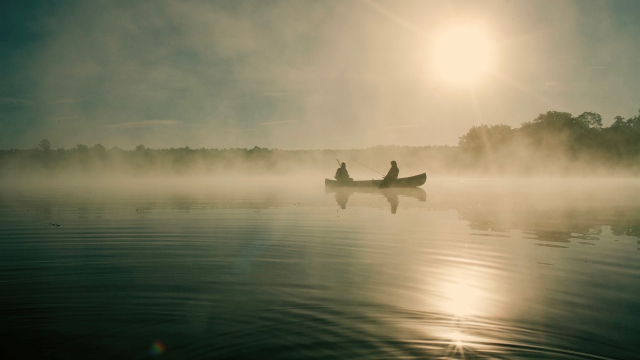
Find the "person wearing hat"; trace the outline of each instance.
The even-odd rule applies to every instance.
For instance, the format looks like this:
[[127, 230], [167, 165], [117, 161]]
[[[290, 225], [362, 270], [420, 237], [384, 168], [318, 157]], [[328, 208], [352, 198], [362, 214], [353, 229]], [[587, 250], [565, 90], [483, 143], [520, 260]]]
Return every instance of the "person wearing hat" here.
[[339, 183], [343, 183], [351, 181], [350, 180], [348, 172], [346, 168], [346, 164], [342, 161], [340, 168], [338, 168], [334, 177]]
[[399, 172], [396, 161], [391, 161], [391, 168], [386, 175], [383, 180], [379, 187], [382, 188], [389, 187], [398, 178]]

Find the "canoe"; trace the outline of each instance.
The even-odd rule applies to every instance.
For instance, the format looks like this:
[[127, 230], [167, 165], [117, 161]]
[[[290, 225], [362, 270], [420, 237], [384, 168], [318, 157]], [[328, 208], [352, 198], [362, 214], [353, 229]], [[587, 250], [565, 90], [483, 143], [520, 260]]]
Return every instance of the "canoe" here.
[[[367, 180], [361, 181], [339, 182], [335, 180], [325, 179], [325, 186], [330, 187], [379, 187], [383, 180]], [[422, 173], [422, 174], [410, 177], [403, 178], [399, 178], [388, 187], [395, 188], [408, 188], [421, 186], [425, 183], [427, 178], [426, 173]]]

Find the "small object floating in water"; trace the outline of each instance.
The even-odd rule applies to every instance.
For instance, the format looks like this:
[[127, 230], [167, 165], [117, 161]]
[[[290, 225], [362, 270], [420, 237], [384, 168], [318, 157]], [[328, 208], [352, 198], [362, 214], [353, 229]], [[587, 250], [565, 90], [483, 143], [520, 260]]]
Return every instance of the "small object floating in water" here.
[[52, 226], [60, 227], [60, 225], [58, 224], [52, 223], [48, 223]]
[[149, 355], [153, 357], [155, 357], [161, 355], [165, 352], [166, 348], [164, 344], [160, 341], [156, 340], [151, 346], [149, 350]]

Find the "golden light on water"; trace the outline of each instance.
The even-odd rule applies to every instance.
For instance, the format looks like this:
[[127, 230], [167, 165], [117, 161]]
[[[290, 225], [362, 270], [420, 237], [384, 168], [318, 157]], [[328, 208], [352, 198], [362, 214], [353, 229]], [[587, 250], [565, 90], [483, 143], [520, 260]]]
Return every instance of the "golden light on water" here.
[[445, 331], [440, 334], [440, 337], [447, 340], [448, 344], [445, 349], [446, 357], [465, 358], [465, 352], [475, 347], [475, 343], [474, 338], [465, 332], [466, 322], [465, 318], [474, 315], [481, 315], [484, 304], [484, 296], [482, 291], [478, 288], [470, 285], [465, 282], [447, 282], [440, 287], [444, 296], [441, 303], [441, 310], [452, 315], [452, 322]]
[[477, 314], [483, 305], [484, 296], [481, 289], [465, 283], [447, 283], [442, 286], [442, 290], [445, 298], [442, 303], [442, 307], [444, 311], [458, 317], [462, 317]]
[[479, 340], [460, 331], [456, 330], [449, 333], [443, 334], [443, 338], [449, 340], [448, 344], [444, 347], [443, 358], [457, 358], [464, 359], [466, 354], [467, 355], [475, 349], [477, 346], [476, 342]]
[[443, 31], [436, 38], [433, 50], [434, 62], [435, 70], [442, 79], [448, 82], [470, 84], [477, 81], [490, 70], [493, 62], [493, 47], [487, 35], [479, 28], [468, 27], [453, 27]]
[[[444, 275], [435, 285], [440, 295], [434, 305], [439, 313], [447, 314], [450, 318], [443, 326], [435, 331], [436, 336], [444, 340], [447, 344], [444, 349], [446, 357], [463, 358], [468, 354], [477, 351], [483, 342], [482, 338], [478, 337], [478, 331], [490, 331], [495, 324], [484, 320], [495, 317], [501, 308], [496, 306], [496, 294], [501, 292], [490, 272], [483, 271], [475, 266], [465, 265], [446, 268], [441, 271]], [[462, 259], [457, 259], [466, 262], [469, 262]]]

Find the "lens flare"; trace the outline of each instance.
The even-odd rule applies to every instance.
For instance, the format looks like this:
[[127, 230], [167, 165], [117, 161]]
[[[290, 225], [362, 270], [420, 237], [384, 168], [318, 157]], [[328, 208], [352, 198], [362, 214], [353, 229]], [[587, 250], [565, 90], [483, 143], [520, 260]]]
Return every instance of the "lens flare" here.
[[151, 357], [155, 357], [161, 355], [165, 352], [165, 346], [161, 341], [157, 340], [150, 346], [149, 350], [149, 354]]

